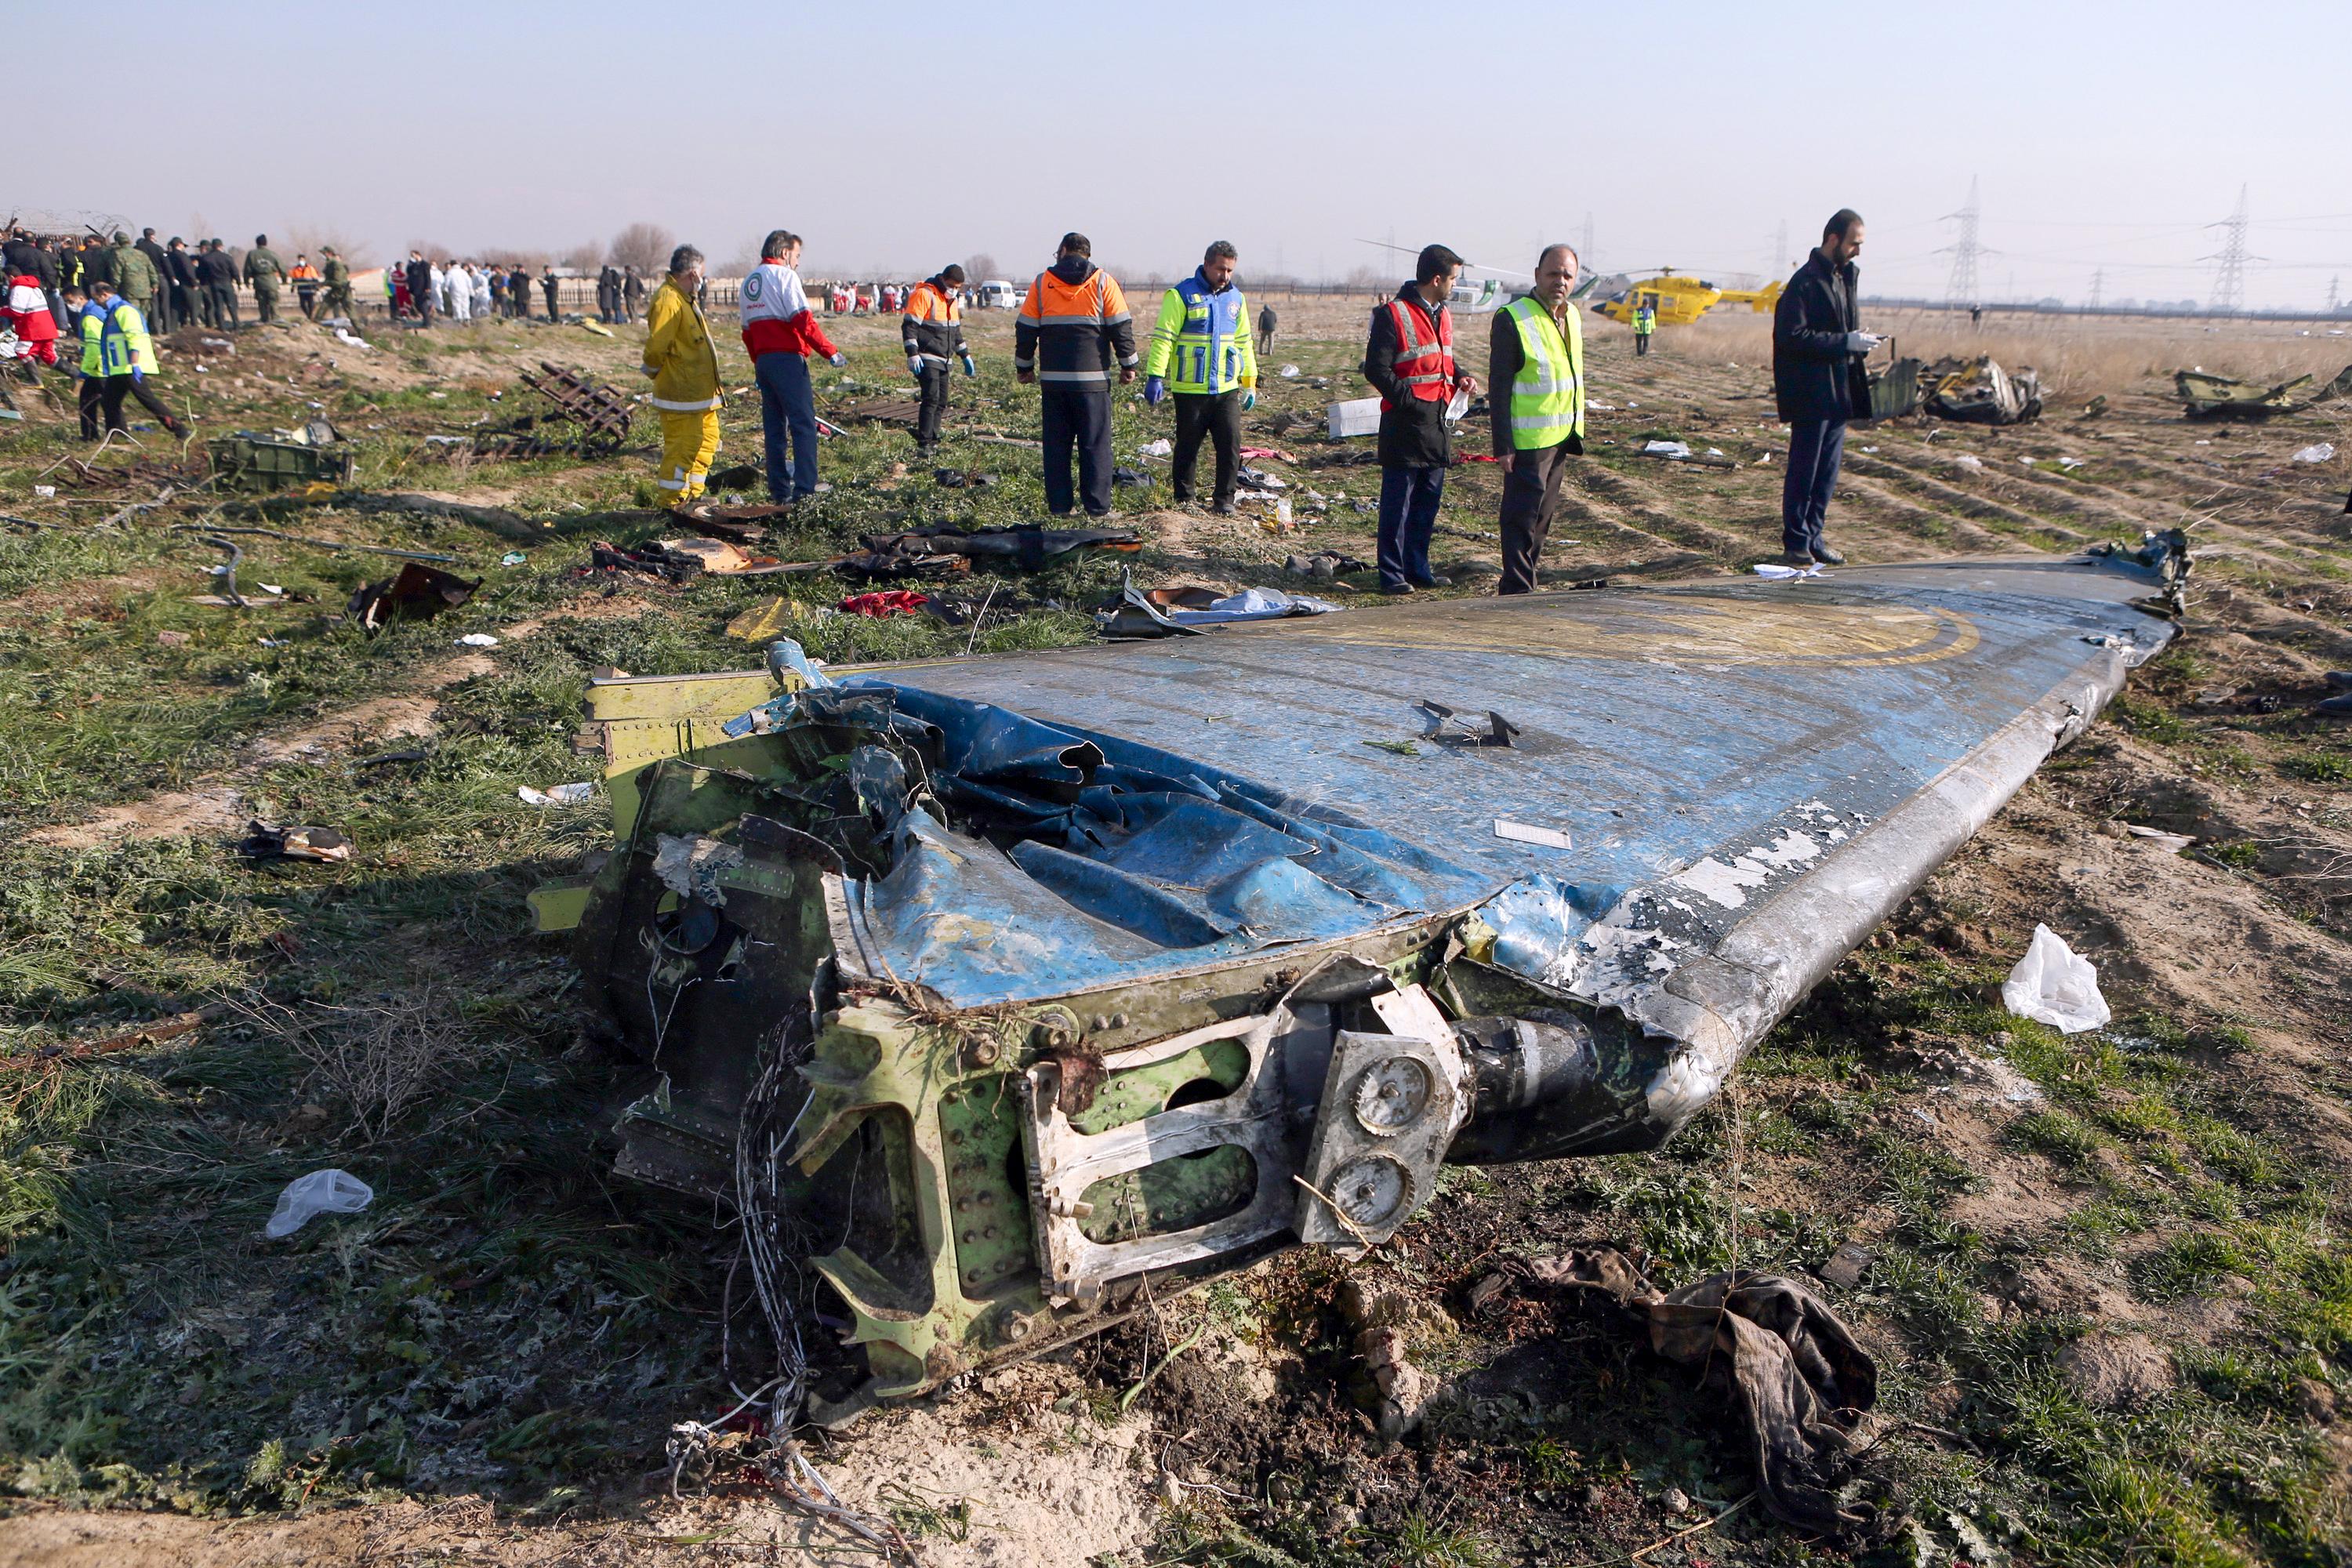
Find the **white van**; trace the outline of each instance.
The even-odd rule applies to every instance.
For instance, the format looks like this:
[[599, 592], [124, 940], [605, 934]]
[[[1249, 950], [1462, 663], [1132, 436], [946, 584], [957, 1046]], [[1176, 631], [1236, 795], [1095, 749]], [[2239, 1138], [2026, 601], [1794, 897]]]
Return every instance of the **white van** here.
[[975, 300], [977, 308], [987, 310], [1000, 309], [1012, 310], [1019, 308], [1020, 293], [1011, 282], [1003, 279], [991, 279], [981, 282]]

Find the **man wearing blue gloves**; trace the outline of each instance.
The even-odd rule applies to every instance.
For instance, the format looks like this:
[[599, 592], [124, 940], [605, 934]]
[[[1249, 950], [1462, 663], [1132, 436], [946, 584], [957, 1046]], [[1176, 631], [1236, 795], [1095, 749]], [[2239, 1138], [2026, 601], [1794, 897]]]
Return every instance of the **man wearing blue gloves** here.
[[918, 454], [926, 460], [935, 454], [949, 395], [950, 357], [960, 360], [966, 377], [976, 376], [976, 366], [964, 339], [960, 293], [966, 276], [961, 265], [950, 264], [910, 291], [902, 313], [902, 345], [919, 390]]
[[1229, 241], [1210, 244], [1195, 276], [1169, 289], [1163, 300], [1146, 359], [1146, 401], [1156, 406], [1172, 391], [1177, 416], [1171, 483], [1179, 506], [1192, 501], [1196, 458], [1204, 436], [1213, 442], [1216, 459], [1212, 510], [1218, 515], [1233, 514], [1239, 458], [1241, 414], [1255, 407], [1257, 363], [1245, 298], [1234, 282], [1238, 252]]

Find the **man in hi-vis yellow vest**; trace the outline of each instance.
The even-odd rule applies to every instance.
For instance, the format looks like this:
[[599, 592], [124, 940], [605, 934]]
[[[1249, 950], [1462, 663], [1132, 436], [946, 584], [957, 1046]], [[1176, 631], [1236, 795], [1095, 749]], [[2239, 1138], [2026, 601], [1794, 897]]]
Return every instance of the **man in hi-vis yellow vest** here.
[[1580, 260], [1571, 247], [1547, 247], [1537, 262], [1534, 292], [1495, 314], [1491, 334], [1489, 401], [1493, 420], [1493, 453], [1507, 470], [1500, 510], [1503, 570], [1498, 594], [1529, 593], [1537, 584], [1538, 558], [1558, 507], [1568, 457], [1582, 455], [1586, 402], [1580, 314], [1571, 300], [1579, 277]]

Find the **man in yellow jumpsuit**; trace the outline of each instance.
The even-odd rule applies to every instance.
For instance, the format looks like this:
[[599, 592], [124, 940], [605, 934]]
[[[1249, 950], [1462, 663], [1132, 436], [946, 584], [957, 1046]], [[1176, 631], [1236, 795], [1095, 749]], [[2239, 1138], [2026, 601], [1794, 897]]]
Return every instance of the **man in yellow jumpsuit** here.
[[679, 246], [671, 258], [668, 275], [646, 310], [648, 332], [641, 368], [653, 381], [652, 405], [660, 415], [665, 439], [656, 482], [672, 508], [692, 501], [705, 490], [710, 465], [719, 448], [720, 395], [715, 345], [698, 300], [705, 268], [704, 254], [690, 246]]

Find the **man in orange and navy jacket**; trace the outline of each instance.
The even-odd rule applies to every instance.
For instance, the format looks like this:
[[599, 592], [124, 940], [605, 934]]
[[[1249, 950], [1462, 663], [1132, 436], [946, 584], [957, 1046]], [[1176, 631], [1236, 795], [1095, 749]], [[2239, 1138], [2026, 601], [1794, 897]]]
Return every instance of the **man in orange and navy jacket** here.
[[[1118, 283], [1092, 263], [1090, 240], [1072, 232], [1062, 238], [1054, 268], [1036, 278], [1016, 318], [1015, 368], [1020, 382], [1041, 386], [1045, 487], [1048, 509], [1054, 516], [1067, 516], [1078, 500], [1090, 517], [1104, 517], [1111, 509], [1113, 463], [1109, 382], [1115, 360], [1119, 383], [1132, 383], [1140, 362], [1132, 320]], [[1078, 478], [1075, 498], [1069, 465], [1076, 447]]]
[[1455, 395], [1475, 395], [1475, 378], [1458, 369], [1454, 356], [1452, 322], [1446, 304], [1464, 262], [1450, 247], [1432, 244], [1419, 253], [1415, 279], [1373, 313], [1362, 374], [1381, 397], [1377, 455], [1381, 470], [1377, 560], [1382, 592], [1394, 595], [1446, 584], [1431, 571], [1428, 553], [1451, 454], [1446, 408]]
[[916, 286], [903, 301], [902, 338], [910, 373], [916, 377], [919, 391], [918, 445], [919, 454], [928, 459], [936, 450], [948, 402], [950, 357], [960, 360], [967, 376], [976, 375], [976, 366], [964, 338], [959, 293], [966, 276], [961, 266], [950, 263], [933, 277]]
[[788, 505], [818, 490], [817, 426], [806, 355], [815, 352], [837, 368], [847, 363], [816, 321], [796, 269], [803, 244], [797, 235], [781, 229], [769, 233], [762, 244], [762, 263], [745, 279], [739, 291], [742, 342], [751, 359], [761, 399], [767, 484], [772, 502]]

